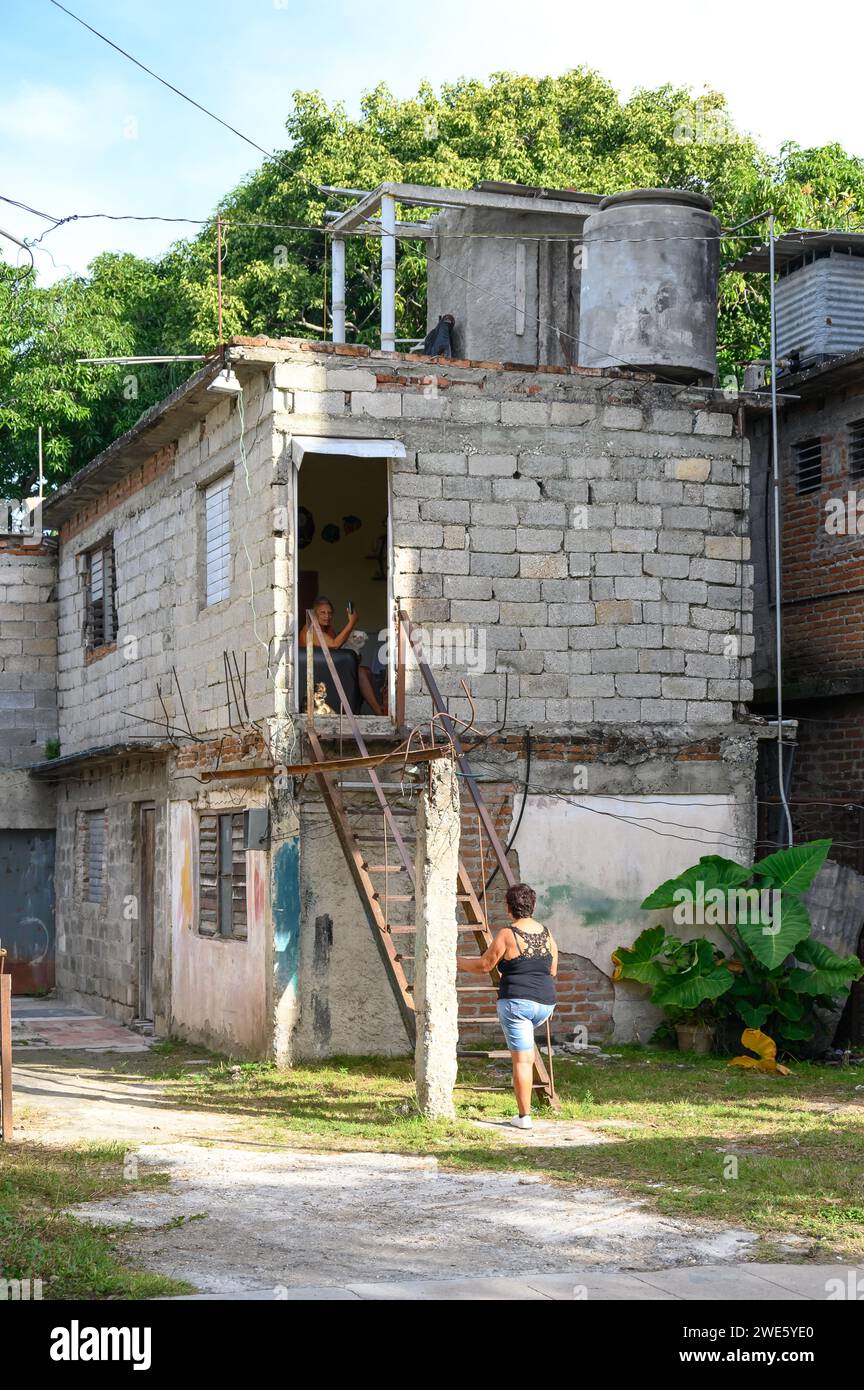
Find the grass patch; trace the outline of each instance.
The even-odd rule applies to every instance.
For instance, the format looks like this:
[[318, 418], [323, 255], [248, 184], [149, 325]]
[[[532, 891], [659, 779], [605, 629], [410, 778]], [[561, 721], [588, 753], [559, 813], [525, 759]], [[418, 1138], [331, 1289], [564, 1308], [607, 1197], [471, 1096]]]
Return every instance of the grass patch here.
[[[615, 1046], [613, 1059], [556, 1059], [556, 1079], [562, 1104], [554, 1120], [575, 1120], [613, 1142], [581, 1147], [555, 1139], [523, 1147], [468, 1120], [509, 1116], [516, 1109], [509, 1091], [487, 1093], [477, 1088], [491, 1084], [509, 1085], [509, 1064], [461, 1058], [455, 1120], [430, 1122], [417, 1114], [410, 1058], [342, 1057], [281, 1070], [269, 1063], [234, 1061], [173, 1041], [99, 1065], [101, 1075], [158, 1084], [166, 1105], [219, 1114], [228, 1122], [224, 1141], [330, 1151], [373, 1150], [436, 1156], [445, 1167], [466, 1170], [530, 1171], [558, 1182], [603, 1188], [642, 1199], [667, 1216], [749, 1228], [761, 1235], [758, 1257], [864, 1260], [864, 1094], [863, 1068], [835, 1069], [798, 1062], [788, 1078], [730, 1068], [723, 1059], [649, 1048]], [[66, 1058], [79, 1073], [93, 1067], [92, 1057]], [[792, 1235], [802, 1242], [793, 1255], [781, 1243]]]
[[134, 1186], [151, 1188], [167, 1181], [160, 1175], [149, 1174], [136, 1179], [124, 1177], [125, 1147], [119, 1144], [62, 1148], [15, 1141], [0, 1145], [0, 1276], [6, 1279], [41, 1279], [44, 1299], [137, 1299], [191, 1291], [187, 1284], [130, 1268], [124, 1256], [125, 1227], [91, 1226], [66, 1213], [68, 1206], [102, 1199]]
[[557, 1060], [556, 1079], [562, 1104], [556, 1120], [576, 1120], [615, 1142], [588, 1147], [562, 1143], [516, 1147], [495, 1133], [466, 1123], [470, 1118], [499, 1118], [514, 1113], [512, 1097], [506, 1092], [486, 1093], [475, 1087], [509, 1082], [509, 1066], [461, 1059], [456, 1120], [429, 1122], [416, 1113], [411, 1059], [338, 1058], [283, 1071], [268, 1063], [219, 1060], [192, 1068], [150, 1057], [149, 1074], [177, 1104], [242, 1118], [249, 1137], [296, 1147], [431, 1154], [448, 1167], [527, 1170], [561, 1182], [608, 1188], [647, 1199], [663, 1214], [747, 1227], [760, 1233], [770, 1249], [778, 1238], [797, 1236], [806, 1242], [801, 1252], [812, 1257], [864, 1258], [864, 1096], [864, 1069], [831, 1070], [809, 1063], [796, 1063], [793, 1076], [782, 1078], [729, 1068], [724, 1059], [622, 1046], [612, 1060]]

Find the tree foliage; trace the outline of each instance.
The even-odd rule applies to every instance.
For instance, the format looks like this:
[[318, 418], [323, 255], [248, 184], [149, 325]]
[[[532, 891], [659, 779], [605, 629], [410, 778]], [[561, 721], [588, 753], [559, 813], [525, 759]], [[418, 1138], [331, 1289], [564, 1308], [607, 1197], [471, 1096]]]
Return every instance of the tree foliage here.
[[[780, 226], [854, 226], [864, 195], [864, 162], [835, 145], [807, 150], [790, 144], [773, 160], [733, 124], [721, 94], [665, 86], [621, 100], [610, 82], [582, 67], [555, 79], [499, 73], [486, 82], [464, 79], [436, 90], [424, 83], [413, 98], [398, 99], [382, 84], [366, 94], [357, 118], [313, 93], [297, 93], [286, 123], [287, 147], [226, 196], [217, 210], [228, 223], [223, 250], [224, 333], [323, 336], [328, 332], [324, 214], [327, 207], [351, 205], [319, 192], [319, 185], [367, 189], [386, 179], [464, 188], [486, 178], [606, 194], [633, 186], [668, 186], [710, 193], [723, 225], [730, 228], [773, 205]], [[66, 478], [184, 378], [183, 367], [98, 368], [75, 365], [80, 356], [196, 352], [211, 350], [217, 338], [215, 215], [194, 238], [178, 242], [156, 261], [112, 253], [96, 257], [86, 277], [70, 277], [45, 290], [31, 272], [0, 264], [0, 465], [6, 490], [20, 490], [34, 473], [36, 425], [45, 428], [47, 468], [56, 482]], [[721, 375], [767, 350], [765, 278], [729, 273], [722, 280], [720, 330]], [[347, 244], [348, 337], [353, 341], [375, 343], [378, 312], [378, 244], [358, 237]], [[406, 338], [425, 332], [425, 266], [420, 243], [401, 241], [397, 277], [397, 335]], [[722, 242], [722, 265], [727, 266], [766, 229], [763, 221]], [[405, 210], [404, 218], [422, 218], [423, 209]]]

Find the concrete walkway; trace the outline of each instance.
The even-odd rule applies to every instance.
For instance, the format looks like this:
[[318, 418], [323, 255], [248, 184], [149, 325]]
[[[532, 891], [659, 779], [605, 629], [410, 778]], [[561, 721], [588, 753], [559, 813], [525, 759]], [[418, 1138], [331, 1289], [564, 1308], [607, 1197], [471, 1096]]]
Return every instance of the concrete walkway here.
[[818, 1301], [855, 1299], [864, 1285], [864, 1270], [840, 1265], [736, 1264], [634, 1272], [575, 1269], [565, 1274], [524, 1275], [518, 1278], [470, 1278], [349, 1284], [337, 1286], [274, 1287], [231, 1294], [198, 1294], [171, 1301], [216, 1301], [226, 1299], [245, 1301], [354, 1301], [358, 1300], [425, 1301], [543, 1301], [712, 1301], [735, 1302]]
[[56, 1000], [37, 1000], [26, 997], [12, 997], [12, 1033], [13, 1051], [19, 1055], [25, 1050], [71, 1050], [85, 1052], [117, 1052], [130, 1053], [147, 1051], [151, 1041], [118, 1022]]

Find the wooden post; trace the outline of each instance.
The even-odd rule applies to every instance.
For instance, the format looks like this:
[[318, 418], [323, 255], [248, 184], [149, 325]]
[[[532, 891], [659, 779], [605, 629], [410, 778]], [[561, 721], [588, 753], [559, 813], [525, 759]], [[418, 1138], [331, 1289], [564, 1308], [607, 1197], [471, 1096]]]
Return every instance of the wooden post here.
[[[11, 975], [2, 971], [0, 975], [0, 1138], [7, 1141], [12, 1140], [13, 1130], [11, 1017]], [[4, 961], [0, 956], [0, 972]]]
[[395, 721], [397, 730], [401, 731], [405, 726], [406, 673], [405, 667], [406, 655], [406, 638], [402, 613], [397, 600], [396, 610], [397, 660], [395, 691]]
[[314, 724], [314, 644], [312, 624], [312, 614], [307, 611], [306, 662], [306, 683], [307, 725], [313, 728]]

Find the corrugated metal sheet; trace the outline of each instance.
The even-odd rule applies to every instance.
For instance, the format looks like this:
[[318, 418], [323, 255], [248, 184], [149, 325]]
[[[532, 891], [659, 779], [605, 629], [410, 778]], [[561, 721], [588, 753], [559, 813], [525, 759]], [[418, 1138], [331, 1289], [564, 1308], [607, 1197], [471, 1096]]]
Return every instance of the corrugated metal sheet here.
[[777, 283], [777, 351], [781, 358], [799, 352], [802, 361], [844, 354], [864, 347], [864, 258], [834, 253], [791, 272]]

